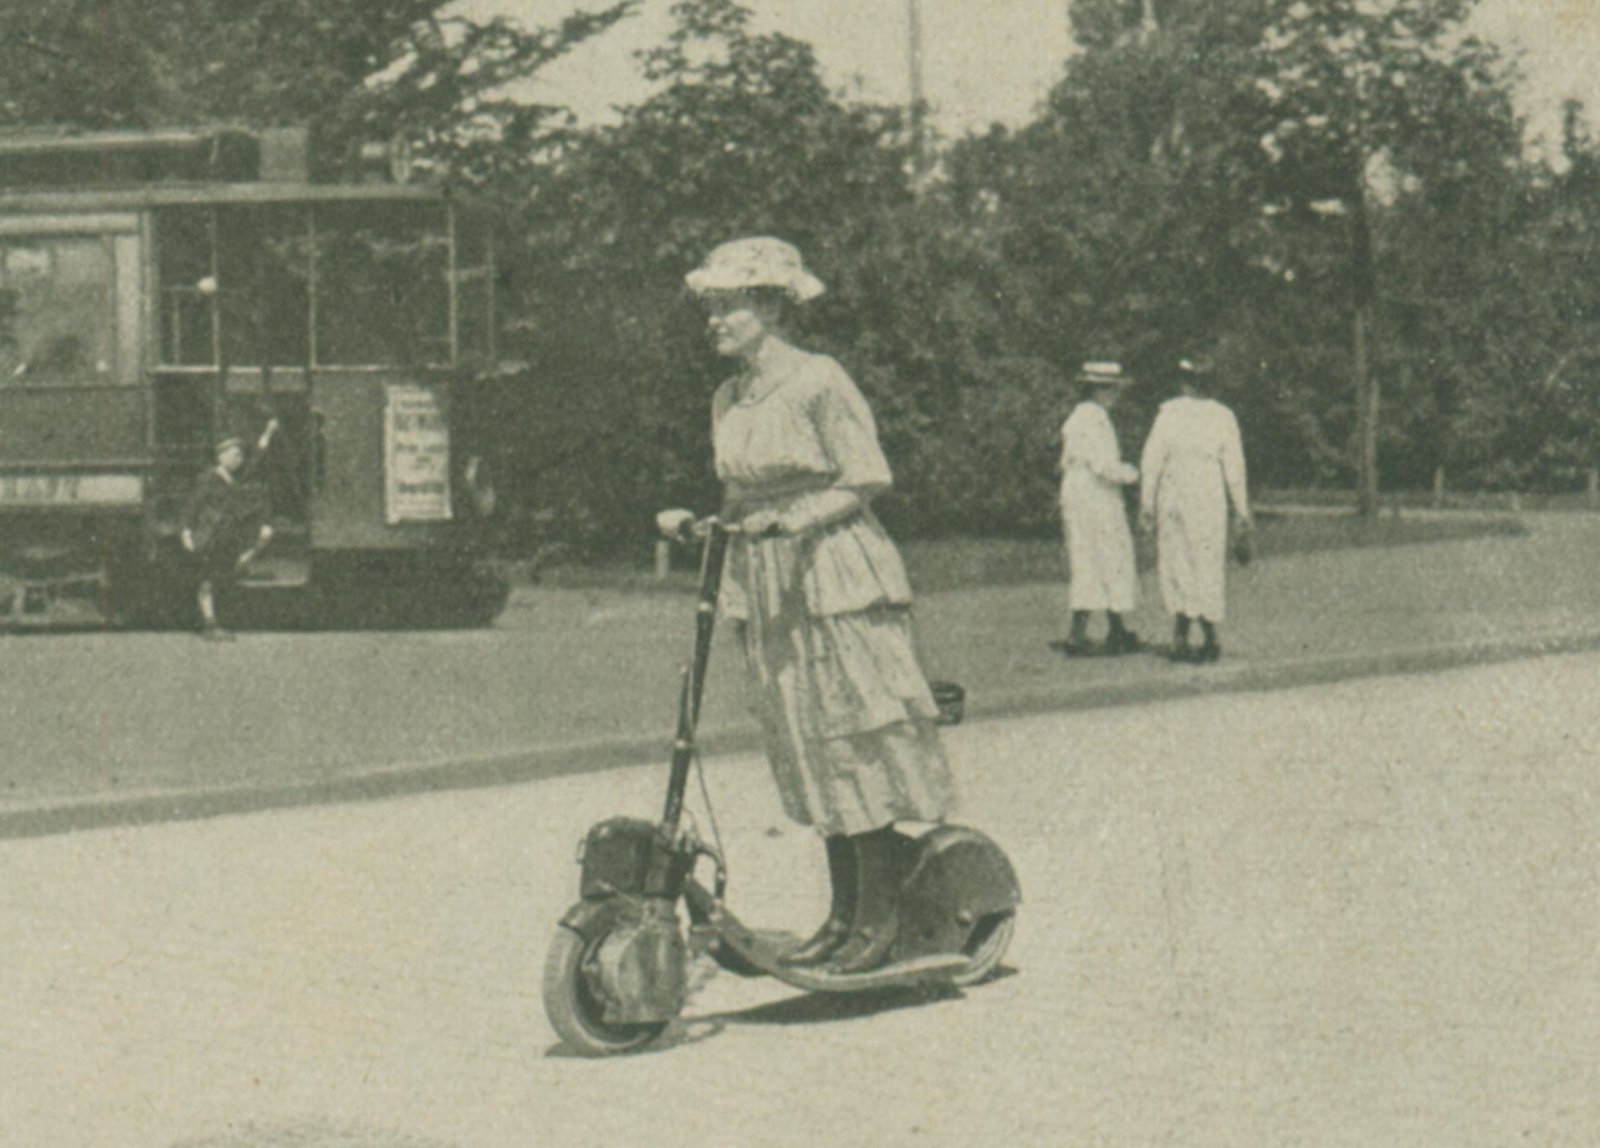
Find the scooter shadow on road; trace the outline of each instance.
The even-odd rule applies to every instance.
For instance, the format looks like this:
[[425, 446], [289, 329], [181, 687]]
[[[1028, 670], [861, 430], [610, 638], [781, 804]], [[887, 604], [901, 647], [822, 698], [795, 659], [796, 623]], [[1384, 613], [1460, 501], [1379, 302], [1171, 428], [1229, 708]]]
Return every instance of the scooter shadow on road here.
[[[918, 987], [899, 987], [855, 993], [805, 993], [736, 1010], [681, 1018], [671, 1024], [666, 1032], [646, 1046], [629, 1052], [629, 1057], [659, 1054], [714, 1039], [733, 1026], [781, 1026], [826, 1024], [866, 1018], [900, 1010], [922, 1008], [966, 999], [966, 991], [950, 985], [926, 985]], [[557, 1041], [545, 1050], [546, 1059], [590, 1060]], [[1002, 965], [984, 984], [989, 985], [1017, 974], [1017, 969]]]
[[[705, 1024], [714, 1025], [719, 1029], [728, 1025], [775, 1025], [780, 1026], [822, 1024], [864, 1018], [899, 1010], [925, 1007], [965, 999], [967, 993], [957, 986], [932, 984], [919, 986], [901, 986], [854, 993], [805, 993], [740, 1009], [691, 1018], [683, 1022], [688, 1027]], [[985, 984], [1016, 975], [1017, 970], [1003, 965]]]

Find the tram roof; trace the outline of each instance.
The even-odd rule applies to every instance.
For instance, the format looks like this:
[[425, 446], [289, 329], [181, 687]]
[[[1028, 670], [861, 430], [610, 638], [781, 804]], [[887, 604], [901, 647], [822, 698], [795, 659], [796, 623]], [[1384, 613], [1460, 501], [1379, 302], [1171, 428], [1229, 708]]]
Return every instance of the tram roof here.
[[170, 183], [97, 189], [0, 191], [0, 212], [27, 214], [149, 209], [174, 206], [265, 205], [368, 202], [455, 202], [472, 209], [487, 210], [489, 205], [477, 197], [440, 185], [414, 184], [340, 184], [273, 182], [223, 183]]

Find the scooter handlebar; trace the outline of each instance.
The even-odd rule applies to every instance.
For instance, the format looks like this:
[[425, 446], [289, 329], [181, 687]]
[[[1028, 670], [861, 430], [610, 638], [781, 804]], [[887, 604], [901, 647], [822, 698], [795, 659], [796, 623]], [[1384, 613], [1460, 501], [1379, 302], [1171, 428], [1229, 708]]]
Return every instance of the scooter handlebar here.
[[748, 535], [754, 537], [770, 538], [782, 535], [784, 531], [780, 524], [774, 523], [759, 532], [748, 531], [739, 523], [722, 521], [715, 515], [698, 518], [690, 511], [683, 509], [673, 509], [659, 512], [656, 517], [656, 525], [659, 532], [669, 540], [684, 542], [707, 537], [714, 529], [728, 535]]

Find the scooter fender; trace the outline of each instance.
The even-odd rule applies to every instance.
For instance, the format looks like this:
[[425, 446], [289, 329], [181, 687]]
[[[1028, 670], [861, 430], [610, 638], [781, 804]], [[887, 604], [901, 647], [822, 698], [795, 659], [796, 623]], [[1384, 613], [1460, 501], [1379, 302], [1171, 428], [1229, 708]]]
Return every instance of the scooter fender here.
[[623, 896], [598, 896], [574, 902], [559, 921], [560, 925], [575, 932], [591, 945], [597, 944], [609, 933], [636, 923], [641, 914], [637, 899]]
[[1014, 911], [1021, 901], [1020, 883], [1008, 858], [990, 838], [975, 829], [946, 824], [916, 839], [910, 866], [898, 900], [899, 933], [892, 957], [900, 961], [936, 954], [964, 952], [977, 930], [993, 926], [994, 921]]

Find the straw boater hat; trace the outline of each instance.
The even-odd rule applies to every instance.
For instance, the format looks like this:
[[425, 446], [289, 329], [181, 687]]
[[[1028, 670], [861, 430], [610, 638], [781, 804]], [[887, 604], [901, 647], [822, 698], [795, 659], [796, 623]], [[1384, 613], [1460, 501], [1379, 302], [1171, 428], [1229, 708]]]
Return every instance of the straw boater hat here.
[[1123, 373], [1120, 363], [1104, 361], [1098, 362], [1087, 362], [1083, 364], [1078, 377], [1079, 383], [1102, 385], [1123, 385], [1131, 380]]
[[221, 438], [216, 442], [214, 452], [219, 457], [226, 451], [231, 448], [236, 448], [243, 449], [244, 443], [241, 437], [231, 435]]
[[712, 250], [700, 267], [688, 273], [685, 280], [691, 291], [698, 295], [719, 291], [735, 291], [756, 288], [771, 288], [781, 290], [797, 301], [805, 302], [820, 296], [825, 290], [824, 284], [804, 268], [800, 254], [793, 245], [773, 237], [747, 237], [723, 243]]

